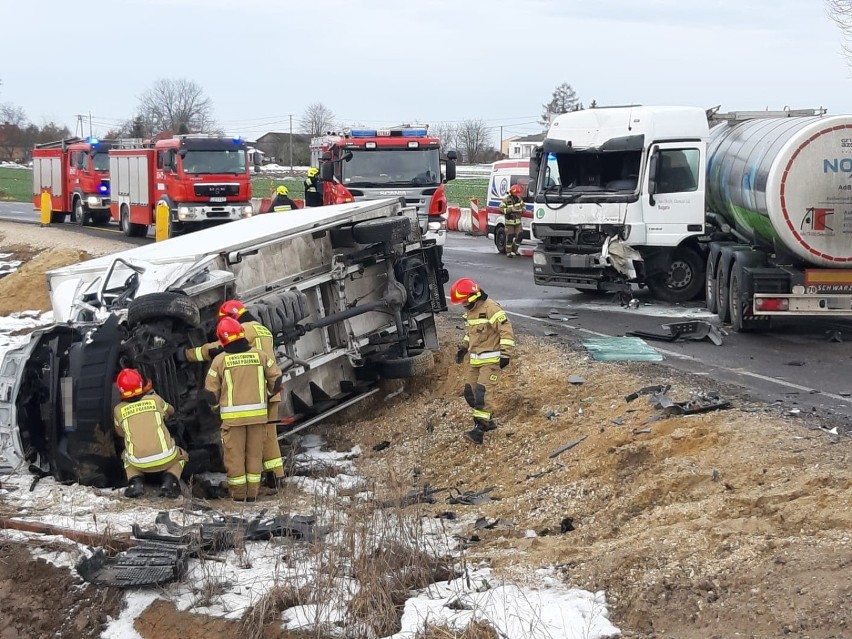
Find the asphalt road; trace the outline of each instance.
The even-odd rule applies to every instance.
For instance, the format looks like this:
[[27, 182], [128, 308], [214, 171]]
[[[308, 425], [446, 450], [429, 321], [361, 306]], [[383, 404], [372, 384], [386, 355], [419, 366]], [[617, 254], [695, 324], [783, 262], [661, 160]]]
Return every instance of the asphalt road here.
[[[769, 332], [758, 334], [728, 334], [718, 348], [709, 341], [649, 342], [665, 357], [665, 366], [742, 386], [754, 399], [772, 402], [781, 401], [785, 407], [831, 416], [852, 417], [852, 321], [787, 320], [775, 323]], [[627, 309], [611, 298], [578, 293], [570, 289], [536, 286], [533, 281], [530, 257], [509, 258], [499, 254], [490, 239], [453, 233], [448, 239], [444, 252], [444, 261], [450, 273], [450, 281], [465, 276], [474, 277], [492, 297], [500, 302], [511, 315], [514, 324], [533, 334], [554, 333], [577, 342], [592, 336], [619, 336], [634, 330], [661, 332], [660, 324], [688, 319], [705, 319], [716, 323], [715, 317], [707, 313], [700, 302], [682, 305], [670, 305], [653, 299], [644, 291], [637, 291], [639, 309]], [[38, 223], [38, 213], [27, 203], [0, 203], [0, 219]], [[69, 231], [95, 235], [114, 234], [123, 237], [117, 225], [79, 228], [67, 222], [63, 227]], [[846, 341], [839, 343], [826, 341], [828, 330], [839, 330]], [[149, 239], [122, 238], [130, 244], [145, 244]], [[567, 321], [550, 317], [553, 310], [557, 316], [576, 317]], [[451, 312], [460, 314], [460, 309], [452, 307]]]
[[[769, 332], [758, 334], [730, 334], [723, 338], [723, 346], [715, 346], [710, 341], [648, 342], [664, 356], [664, 365], [744, 387], [753, 399], [774, 402], [779, 400], [789, 409], [799, 408], [803, 413], [815, 410], [823, 416], [852, 416], [852, 322], [802, 320], [775, 322]], [[450, 273], [450, 281], [466, 276], [473, 278], [510, 313], [513, 323], [531, 334], [556, 333], [578, 342], [587, 337], [624, 335], [628, 331], [662, 332], [660, 324], [690, 319], [705, 319], [718, 324], [699, 302], [683, 305], [670, 305], [653, 299], [644, 291], [637, 291], [640, 307], [634, 310], [624, 308], [612, 297], [583, 294], [570, 289], [536, 286], [533, 281], [531, 257], [508, 258], [497, 253], [492, 243], [485, 238], [451, 234], [444, 251], [444, 261]], [[826, 330], [840, 330], [846, 341], [839, 343], [826, 341]], [[562, 316], [577, 318], [566, 321], [549, 319], [552, 309]]]
[[[106, 234], [111, 236], [120, 235], [117, 239], [122, 239], [129, 244], [136, 245], [144, 244], [151, 240], [144, 238], [128, 238], [123, 235], [117, 223], [110, 222], [108, 225], [79, 227], [72, 223], [69, 218], [64, 223], [52, 226], [74, 232], [96, 236], [102, 236]], [[0, 220], [34, 224], [40, 224], [39, 211], [33, 209], [31, 203], [5, 202], [0, 202]], [[153, 237], [151, 232], [148, 237]]]

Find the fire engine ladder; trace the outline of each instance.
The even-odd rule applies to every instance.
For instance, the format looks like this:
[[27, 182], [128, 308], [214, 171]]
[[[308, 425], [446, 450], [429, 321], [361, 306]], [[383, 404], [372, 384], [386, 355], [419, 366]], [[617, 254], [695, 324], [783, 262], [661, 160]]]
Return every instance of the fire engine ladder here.
[[721, 105], [706, 110], [708, 121], [713, 122], [725, 121], [732, 122], [740, 122], [754, 119], [771, 118], [810, 117], [822, 116], [827, 114], [827, 109], [822, 107], [811, 109], [799, 109], [795, 110], [786, 107], [782, 110], [771, 111], [767, 110], [763, 111], [736, 111], [725, 113], [720, 112]]
[[127, 138], [119, 140], [115, 148], [120, 149], [132, 149], [151, 148], [151, 143], [147, 143], [141, 138]]
[[33, 145], [35, 149], [50, 149], [61, 148], [63, 151], [69, 145], [86, 141], [86, 138], [73, 137], [55, 141], [37, 144]]

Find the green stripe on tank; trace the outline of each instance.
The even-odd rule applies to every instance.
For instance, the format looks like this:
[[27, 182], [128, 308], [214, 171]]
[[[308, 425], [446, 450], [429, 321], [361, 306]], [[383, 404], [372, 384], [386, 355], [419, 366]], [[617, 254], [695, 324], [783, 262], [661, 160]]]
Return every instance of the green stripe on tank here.
[[737, 227], [752, 237], [760, 237], [770, 241], [777, 239], [778, 235], [771, 223], [769, 217], [747, 209], [732, 204], [728, 204], [724, 213], [726, 217], [735, 221]]

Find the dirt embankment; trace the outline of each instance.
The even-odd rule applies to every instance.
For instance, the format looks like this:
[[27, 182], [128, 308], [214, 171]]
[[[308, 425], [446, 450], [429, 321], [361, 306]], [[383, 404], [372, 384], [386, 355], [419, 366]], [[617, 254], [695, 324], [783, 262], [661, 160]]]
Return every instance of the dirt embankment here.
[[[410, 385], [407, 392], [385, 403], [379, 401], [339, 420], [341, 428], [327, 430], [360, 444], [367, 453], [361, 463], [366, 476], [385, 476], [390, 472], [439, 487], [478, 490], [491, 486], [498, 500], [481, 506], [449, 506], [443, 494], [433, 509], [507, 520], [513, 524], [475, 532], [481, 540], [467, 550], [472, 559], [488, 559], [507, 579], [522, 579], [531, 569], [555, 565], [568, 584], [609, 593], [613, 621], [631, 636], [666, 637], [836, 637], [849, 636], [852, 613], [846, 604], [852, 596], [852, 474], [849, 438], [822, 433], [814, 423], [780, 417], [777, 411], [735, 397], [733, 410], [652, 421], [657, 412], [644, 397], [628, 405], [623, 396], [648, 384], [671, 382], [674, 401], [686, 399], [690, 390], [710, 390], [707, 378], [686, 378], [664, 366], [597, 364], [554, 340], [522, 338], [518, 356], [503, 378], [494, 409], [500, 429], [486, 434], [486, 444], [477, 448], [460, 438], [471, 422], [461, 394], [463, 369], [452, 362], [456, 332], [445, 321], [444, 347], [432, 376]], [[552, 460], [549, 453], [585, 434], [588, 439]], [[560, 523], [569, 516], [576, 530], [561, 534]], [[372, 453], [371, 446], [386, 439], [392, 443], [386, 450]], [[585, 384], [569, 385], [569, 373], [584, 376]]]
[[47, 282], [45, 273], [50, 270], [87, 260], [91, 257], [87, 252], [76, 249], [51, 248], [40, 252], [28, 246], [4, 247], [4, 251], [22, 256], [24, 263], [17, 271], [0, 279], [0, 315], [6, 315], [15, 312], [27, 310], [48, 311], [51, 307]]

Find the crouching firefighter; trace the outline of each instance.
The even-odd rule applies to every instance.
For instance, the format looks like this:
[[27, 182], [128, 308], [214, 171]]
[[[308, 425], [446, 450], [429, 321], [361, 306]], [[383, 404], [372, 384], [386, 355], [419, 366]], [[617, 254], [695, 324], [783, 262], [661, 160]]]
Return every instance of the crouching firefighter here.
[[473, 410], [473, 429], [464, 433], [465, 437], [476, 444], [482, 444], [484, 433], [496, 428], [486, 401], [486, 394], [495, 390], [500, 378], [502, 369], [509, 364], [515, 345], [513, 329], [504, 310], [481, 290], [477, 283], [467, 277], [456, 281], [451, 288], [451, 301], [455, 304], [464, 304], [466, 312], [463, 316], [465, 321], [465, 333], [463, 341], [456, 354], [456, 362], [460, 365], [469, 353], [469, 368], [465, 379], [464, 398]]
[[207, 400], [220, 415], [222, 423], [222, 438], [229, 490], [233, 499], [239, 501], [254, 501], [257, 497], [261, 478], [263, 450], [266, 434], [269, 397], [280, 392], [281, 372], [275, 361], [251, 346], [240, 323], [228, 316], [219, 321], [216, 332], [224, 350], [213, 359], [206, 378], [205, 391]]
[[125, 449], [123, 455], [125, 469], [129, 484], [124, 494], [132, 499], [144, 495], [144, 474], [163, 472], [159, 496], [174, 498], [181, 495], [180, 479], [187, 457], [186, 453], [176, 445], [165, 424], [165, 420], [174, 414], [174, 408], [152, 390], [150, 381], [146, 383], [138, 370], [126, 368], [119, 373], [116, 382], [122, 401], [114, 408], [114, 423], [117, 433], [123, 438]]

